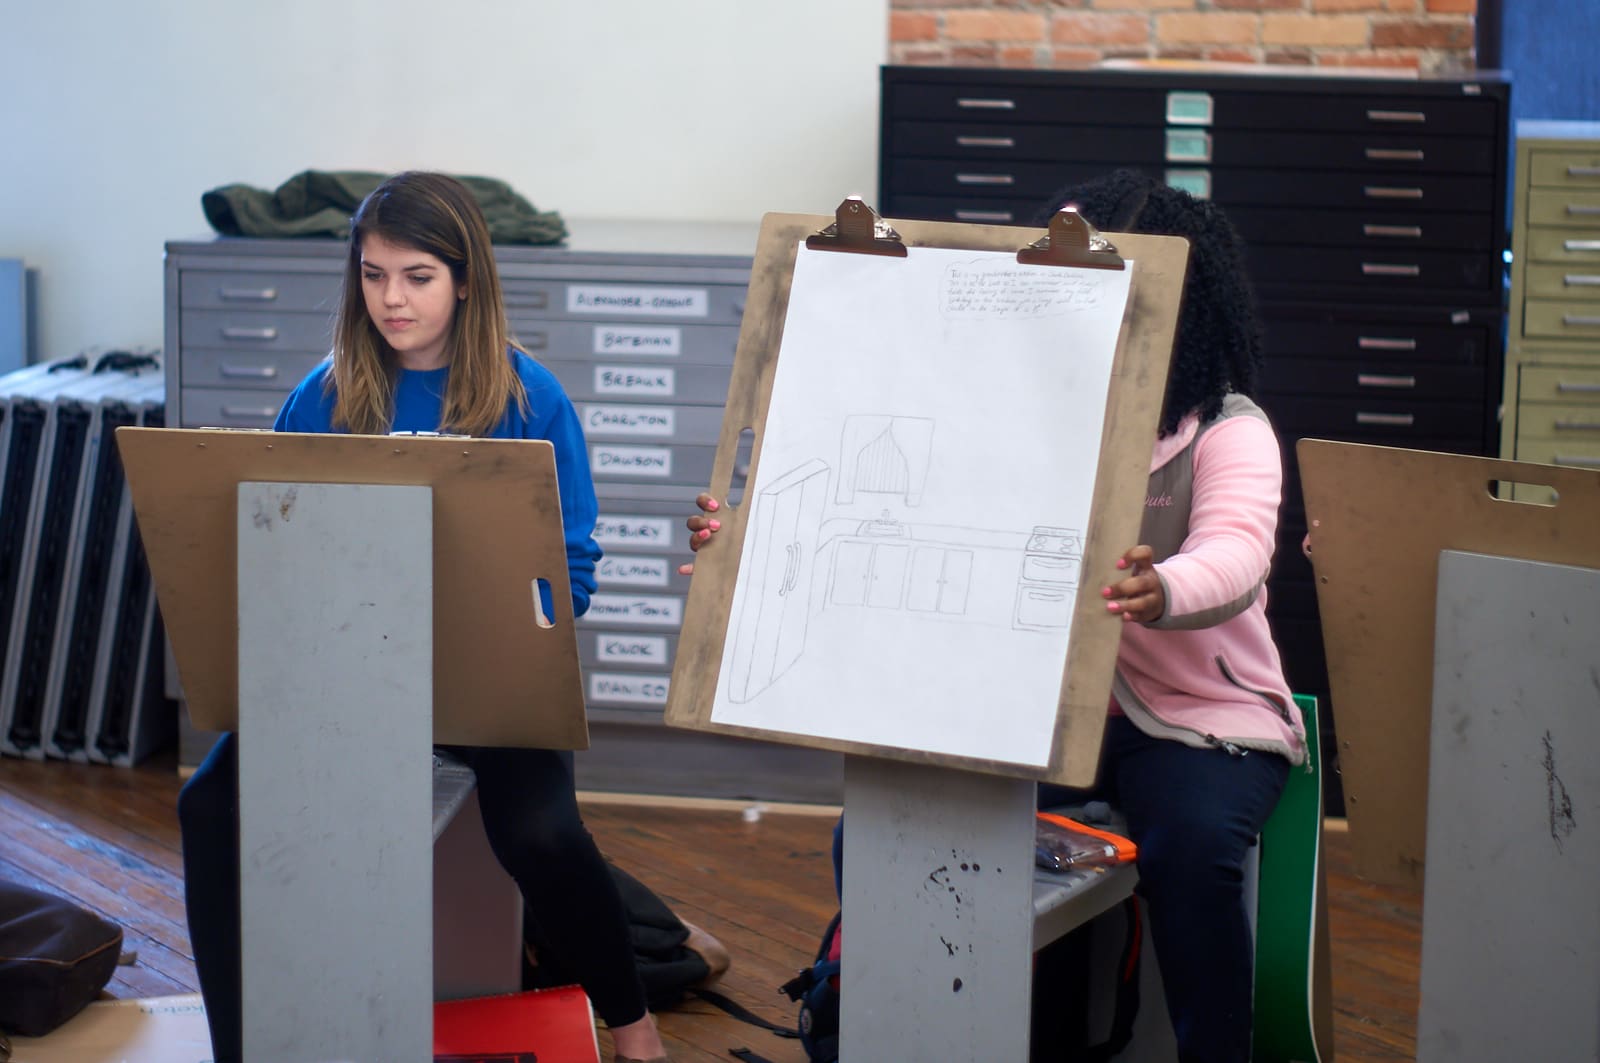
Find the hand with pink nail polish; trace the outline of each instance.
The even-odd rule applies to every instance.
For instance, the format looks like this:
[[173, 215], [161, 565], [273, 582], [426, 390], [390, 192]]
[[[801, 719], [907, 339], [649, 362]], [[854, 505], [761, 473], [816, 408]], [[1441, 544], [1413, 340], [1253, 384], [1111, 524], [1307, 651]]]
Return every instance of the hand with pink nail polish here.
[[[712, 541], [713, 536], [722, 526], [720, 520], [707, 515], [721, 511], [721, 503], [707, 492], [701, 492], [696, 499], [696, 504], [702, 512], [687, 518], [686, 525], [690, 531], [689, 545], [692, 552], [697, 552]], [[687, 575], [692, 574], [695, 568], [693, 561], [679, 566], [678, 573]]]
[[1149, 545], [1139, 545], [1126, 552], [1117, 562], [1116, 567], [1129, 573], [1126, 577], [1115, 583], [1101, 589], [1102, 597], [1108, 599], [1107, 612], [1121, 617], [1124, 622], [1145, 623], [1158, 619], [1163, 615], [1165, 607], [1165, 592], [1159, 576], [1154, 572], [1153, 551]]

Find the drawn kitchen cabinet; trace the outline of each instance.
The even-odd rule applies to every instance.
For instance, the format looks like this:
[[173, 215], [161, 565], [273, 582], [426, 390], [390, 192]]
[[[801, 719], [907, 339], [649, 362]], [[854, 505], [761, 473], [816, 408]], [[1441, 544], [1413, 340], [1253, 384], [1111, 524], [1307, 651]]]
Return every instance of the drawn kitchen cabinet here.
[[832, 584], [829, 600], [836, 605], [866, 605], [879, 608], [898, 609], [902, 604], [910, 549], [904, 542], [879, 542], [857, 539], [844, 539], [836, 542]]
[[799, 657], [805, 646], [814, 559], [818, 549], [823, 506], [826, 502], [829, 470], [826, 464], [814, 459], [783, 476], [761, 491], [751, 533], [756, 537], [749, 562], [756, 581], [737, 621], [729, 690], [733, 701], [745, 701], [770, 685]]
[[973, 551], [932, 546], [918, 546], [913, 553], [905, 607], [913, 612], [931, 612], [956, 615], [965, 614], [973, 567]]

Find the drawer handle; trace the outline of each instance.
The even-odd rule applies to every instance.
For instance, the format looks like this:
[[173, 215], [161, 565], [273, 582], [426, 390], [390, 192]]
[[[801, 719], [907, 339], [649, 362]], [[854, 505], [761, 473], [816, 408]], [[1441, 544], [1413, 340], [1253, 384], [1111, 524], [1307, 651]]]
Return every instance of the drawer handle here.
[[1563, 324], [1569, 326], [1600, 326], [1600, 316], [1594, 315], [1587, 315], [1565, 314], [1563, 317]]
[[219, 368], [219, 375], [224, 378], [233, 379], [253, 379], [268, 380], [275, 379], [278, 374], [277, 366], [244, 366], [222, 365]]
[[226, 417], [233, 417], [270, 420], [277, 418], [278, 409], [271, 407], [248, 407], [223, 405], [222, 412]]
[[1008, 186], [1015, 184], [1015, 178], [1009, 174], [983, 174], [957, 173], [956, 182], [963, 185]]
[[1600, 177], [1600, 166], [1576, 165], [1568, 165], [1566, 174], [1570, 177]]
[[[1600, 240], [1583, 239], [1564, 240], [1564, 249], [1569, 252], [1583, 252], [1600, 251]], [[1600, 208], [1595, 212], [1600, 214]]]
[[1568, 456], [1557, 453], [1553, 456], [1554, 463], [1558, 464], [1591, 468], [1600, 468], [1600, 457], [1577, 455]]
[[1010, 137], [976, 136], [956, 136], [957, 145], [963, 147], [1012, 148], [1016, 147], [1014, 138]]
[[1587, 420], [1557, 419], [1553, 422], [1553, 428], [1562, 431], [1600, 432], [1600, 421]]
[[1425, 197], [1423, 189], [1414, 187], [1364, 186], [1364, 193], [1368, 198], [1383, 199], [1408, 199], [1419, 200]]
[[1363, 236], [1374, 237], [1421, 238], [1423, 234], [1421, 226], [1404, 226], [1369, 224], [1363, 224]]
[[1415, 421], [1414, 414], [1394, 414], [1363, 412], [1357, 412], [1355, 416], [1356, 423], [1360, 425], [1373, 425], [1407, 427], [1413, 426]]
[[275, 301], [278, 295], [277, 289], [269, 287], [257, 289], [231, 288], [223, 288], [219, 290], [219, 298], [225, 301], [269, 302]]
[[1374, 161], [1424, 161], [1424, 151], [1420, 149], [1389, 149], [1367, 148], [1364, 153], [1366, 159]]
[[1600, 205], [1578, 204], [1568, 204], [1565, 209], [1567, 215], [1586, 216], [1600, 215]]
[[1600, 275], [1594, 274], [1565, 274], [1564, 279], [1565, 286], [1600, 286]]
[[526, 293], [505, 293], [504, 302], [509, 307], [533, 309], [545, 309], [548, 305], [548, 293], [544, 291], [535, 291]]
[[1556, 392], [1561, 394], [1570, 393], [1578, 393], [1583, 394], [1600, 393], [1600, 383], [1591, 383], [1587, 382], [1577, 383], [1572, 383], [1564, 381], [1558, 381], [1555, 386]]
[[279, 331], [274, 327], [269, 326], [256, 328], [239, 326], [226, 326], [221, 329], [224, 338], [234, 340], [270, 341], [276, 339]]
[[954, 212], [957, 220], [974, 222], [1009, 223], [1015, 219], [1012, 211], [987, 211], [964, 209], [959, 209]]
[[1419, 265], [1364, 263], [1361, 266], [1363, 275], [1370, 276], [1396, 276], [1413, 277], [1420, 276], [1421, 270]]
[[957, 98], [956, 103], [959, 109], [1013, 110], [1017, 107], [1013, 100], [1002, 98]]
[[1389, 375], [1357, 373], [1357, 386], [1398, 389], [1407, 389], [1416, 387], [1416, 379], [1414, 375]]
[[1413, 351], [1417, 349], [1417, 341], [1413, 338], [1358, 337], [1358, 347], [1363, 350], [1408, 351]]
[[1426, 123], [1426, 113], [1418, 111], [1403, 111], [1372, 109], [1368, 109], [1366, 113], [1369, 121], [1392, 123]]

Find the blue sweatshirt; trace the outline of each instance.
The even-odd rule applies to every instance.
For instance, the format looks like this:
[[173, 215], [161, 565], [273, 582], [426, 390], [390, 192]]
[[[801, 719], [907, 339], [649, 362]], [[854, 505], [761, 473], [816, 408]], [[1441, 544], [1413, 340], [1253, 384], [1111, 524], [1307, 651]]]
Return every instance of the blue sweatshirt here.
[[[592, 537], [597, 517], [597, 502], [580, 422], [571, 402], [554, 376], [523, 352], [513, 349], [507, 351], [526, 391], [529, 409], [525, 416], [513, 400], [501, 421], [488, 434], [489, 438], [546, 439], [553, 443], [574, 616], [585, 613], [596, 586], [596, 566], [602, 551]], [[449, 367], [435, 370], [399, 371], [394, 404], [393, 432], [438, 432]], [[324, 388], [331, 372], [331, 360], [323, 361], [294, 389], [280, 410], [274, 428], [278, 431], [305, 433], [330, 433], [335, 395]]]

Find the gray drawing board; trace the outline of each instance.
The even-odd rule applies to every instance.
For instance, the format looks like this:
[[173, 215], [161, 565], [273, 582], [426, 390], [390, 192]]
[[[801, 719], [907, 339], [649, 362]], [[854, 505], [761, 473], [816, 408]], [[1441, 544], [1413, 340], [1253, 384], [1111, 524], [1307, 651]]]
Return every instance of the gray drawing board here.
[[[437, 743], [582, 750], [588, 741], [553, 452], [547, 441], [139, 428], [123, 427], [116, 433], [157, 595], [193, 723], [204, 730], [235, 730], [238, 698], [237, 485], [244, 482], [403, 485], [426, 486], [433, 490], [433, 678], [434, 739]], [[548, 628], [538, 622], [534, 605], [538, 581], [547, 581], [555, 613]]]
[[[1041, 234], [1026, 228], [890, 220], [911, 261], [802, 246], [835, 218], [772, 213], [763, 219], [710, 491], [727, 498], [743, 432], [753, 433], [748, 484], [741, 505], [723, 510], [717, 539], [697, 556], [666, 711], [670, 725], [905, 761], [1084, 786], [1095, 774], [1121, 626], [1097, 592], [1116, 576], [1116, 558], [1136, 543], [1189, 247], [1179, 238], [1105, 233], [1125, 260], [1126, 308], [1090, 340], [1066, 325], [1046, 353], [1017, 352], [1000, 321], [990, 327], [967, 317], [975, 291], [989, 308], [1098, 290], [1097, 269], [1018, 263], [1017, 253]], [[942, 668], [980, 678], [980, 695], [908, 696], [893, 727], [871, 727], [885, 700], [862, 695], [876, 677], [847, 668], [828, 617], [854, 616], [849, 642], [888, 647], [914, 626], [931, 634], [927, 652], [898, 676]], [[1080, 421], [1096, 426], [1069, 459], [1085, 497], [1083, 520], [1074, 526], [1018, 519], [1030, 503], [1066, 489], [1040, 481], [1023, 455], [1062, 425]], [[1019, 640], [1052, 628], [1067, 648], [1052, 660], [1048, 693], [1035, 704], [1007, 698], [1009, 673], [974, 637], [985, 624]], [[902, 371], [880, 348], [889, 329], [923, 329], [942, 313], [943, 328], [926, 331], [930, 344], [960, 343], [961, 371], [932, 378]], [[826, 707], [835, 719], [794, 710], [753, 725], [740, 707], [787, 687], [798, 704]], [[1018, 755], [972, 755], [986, 735], [1026, 719], [1038, 745]], [[1042, 388], [1060, 362], [1103, 357], [1104, 378], [1080, 388]], [[848, 366], [836, 386], [795, 384], [821, 350]], [[1012, 459], [973, 463], [974, 443], [1006, 439]], [[921, 288], [909, 291], [895, 271], [934, 261]], [[1017, 411], [1040, 409], [1041, 394], [1049, 398], [1049, 433]], [[815, 427], [812, 457], [774, 441], [803, 439]], [[810, 284], [819, 262], [835, 288]], [[781, 389], [807, 387], [808, 406]], [[815, 291], [846, 292], [814, 306]], [[957, 744], [932, 742], [933, 732], [957, 736]], [[962, 733], [978, 735], [970, 748], [958, 744]], [[962, 280], [987, 270], [981, 286]]]
[[[1308, 520], [1354, 862], [1359, 875], [1380, 883], [1418, 887], [1423, 883], [1427, 839], [1431, 716], [1434, 701], [1435, 617], [1440, 553], [1449, 550], [1593, 568], [1600, 565], [1600, 471], [1304, 438], [1296, 446]], [[1508, 636], [1527, 620], [1508, 609], [1501, 618]], [[1547, 497], [1552, 488], [1558, 497], [1554, 505], [1515, 501], [1506, 496]]]

